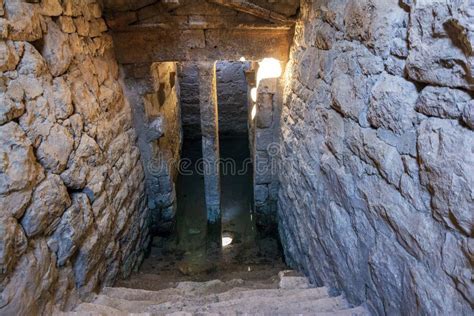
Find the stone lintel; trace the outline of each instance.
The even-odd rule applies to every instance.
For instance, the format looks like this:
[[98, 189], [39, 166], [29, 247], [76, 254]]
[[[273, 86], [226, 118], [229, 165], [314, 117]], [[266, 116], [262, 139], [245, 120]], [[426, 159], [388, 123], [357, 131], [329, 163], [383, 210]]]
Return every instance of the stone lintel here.
[[179, 30], [175, 29], [165, 30], [157, 28], [133, 28], [126, 31], [112, 32], [115, 51], [118, 62], [123, 64], [156, 62], [163, 61], [203, 61], [230, 60], [239, 60], [242, 56], [249, 60], [260, 60], [267, 57], [272, 57], [284, 62], [288, 60], [290, 46], [292, 41], [293, 30], [247, 29], [223, 29], [193, 30]]

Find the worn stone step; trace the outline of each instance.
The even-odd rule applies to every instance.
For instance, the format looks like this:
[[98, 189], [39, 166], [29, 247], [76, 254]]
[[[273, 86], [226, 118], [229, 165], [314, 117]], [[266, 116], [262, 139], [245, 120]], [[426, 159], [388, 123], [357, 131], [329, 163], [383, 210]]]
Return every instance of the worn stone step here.
[[[181, 292], [180, 288], [175, 291], [150, 291], [121, 288], [105, 288], [101, 293], [111, 298], [120, 299], [131, 301], [146, 301], [161, 302], [170, 301], [174, 299], [182, 300], [187, 297], [188, 301], [197, 295], [195, 292]], [[224, 292], [218, 292], [205, 295], [200, 294], [199, 301], [210, 301], [214, 300], [221, 301], [229, 300], [233, 299], [258, 296], [263, 297], [278, 297], [284, 295], [293, 295], [301, 292], [300, 289], [287, 290], [279, 289], [256, 289], [244, 287], [236, 287]], [[318, 293], [318, 297], [328, 297], [328, 292], [326, 287], [312, 289], [311, 293]]]
[[[327, 289], [323, 288], [308, 289], [302, 290], [286, 290], [276, 289], [270, 290], [266, 289], [260, 290], [249, 290], [236, 288], [232, 290], [224, 293], [199, 296], [174, 295], [163, 297], [150, 297], [151, 293], [145, 293], [149, 298], [158, 299], [153, 301], [149, 300], [128, 300], [123, 298], [119, 291], [119, 298], [111, 297], [107, 295], [98, 295], [94, 301], [94, 304], [100, 304], [121, 310], [131, 312], [146, 312], [151, 311], [155, 312], [172, 311], [176, 311], [188, 309], [199, 309], [205, 305], [220, 304], [219, 306], [236, 306], [250, 302], [258, 304], [263, 301], [272, 304], [274, 301], [292, 303], [294, 301], [311, 300], [315, 300], [328, 297]], [[113, 292], [108, 292], [113, 295]], [[139, 297], [134, 296], [135, 299]]]
[[[277, 299], [259, 298], [257, 297], [253, 300], [249, 299], [229, 301], [220, 303], [214, 303], [196, 310], [196, 312], [218, 312], [224, 314], [237, 311], [240, 313], [262, 313], [266, 315], [283, 314], [298, 314], [307, 313], [330, 312], [348, 308], [348, 305], [345, 299], [341, 297], [314, 298], [308, 297], [295, 296], [293, 299]], [[190, 311], [190, 309], [185, 309], [185, 311]], [[153, 309], [148, 311], [153, 313]]]
[[252, 285], [248, 285], [244, 287], [240, 286], [230, 287], [227, 285], [222, 287], [206, 288], [186, 288], [178, 286], [174, 288], [157, 291], [150, 291], [138, 289], [107, 287], [102, 290], [101, 294], [117, 299], [122, 299], [132, 301], [147, 301], [162, 302], [171, 300], [175, 298], [191, 297], [196, 296], [205, 297], [209, 295], [214, 295], [231, 291], [234, 293], [237, 292], [256, 290], [264, 291], [265, 290], [278, 290], [276, 289], [256, 288]]
[[293, 270], [285, 270], [278, 273], [279, 281], [279, 288], [284, 289], [306, 289], [311, 287], [311, 285], [308, 279], [304, 276], [297, 272]]
[[316, 316], [370, 316], [370, 314], [364, 307], [360, 306], [352, 308], [339, 310], [338, 311], [326, 312], [318, 313], [312, 315]]
[[175, 287], [165, 289], [156, 291], [117, 287], [107, 287], [102, 290], [101, 294], [107, 295], [112, 297], [130, 300], [138, 300], [161, 301], [164, 299], [178, 295], [182, 296], [189, 295], [204, 295], [224, 292], [236, 287], [242, 286], [245, 282], [239, 279], [235, 279], [225, 282], [218, 280], [213, 280], [205, 282], [183, 282], [177, 283]]
[[57, 313], [53, 316], [99, 316], [97, 315], [104, 316], [152, 316], [148, 313], [131, 313], [124, 311], [108, 306], [99, 304], [91, 303], [82, 303], [76, 307], [75, 311], [71, 312], [67, 312]]

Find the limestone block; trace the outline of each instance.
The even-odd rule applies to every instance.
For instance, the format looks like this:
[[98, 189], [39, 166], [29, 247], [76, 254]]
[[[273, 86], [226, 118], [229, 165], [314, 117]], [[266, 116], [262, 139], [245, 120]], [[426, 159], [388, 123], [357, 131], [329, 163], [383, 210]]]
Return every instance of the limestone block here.
[[405, 67], [406, 61], [403, 59], [398, 58], [393, 56], [389, 56], [385, 62], [385, 70], [390, 74], [395, 76], [404, 77], [405, 75]]
[[61, 216], [67, 208], [72, 204], [68, 194], [67, 189], [64, 185], [59, 176], [51, 174], [42, 182], [36, 188], [33, 193], [32, 199], [32, 203], [28, 206], [22, 219], [21, 224], [27, 236], [32, 237], [42, 233], [48, 235], [56, 228], [59, 223]]
[[331, 49], [332, 48], [335, 36], [336, 30], [328, 24], [327, 23], [323, 23], [322, 25], [317, 28], [316, 32], [315, 45], [318, 49], [327, 50]]
[[418, 130], [418, 149], [421, 166], [420, 173], [422, 184], [426, 185], [431, 194], [431, 203], [435, 218], [443, 222], [448, 226], [469, 235], [474, 225], [474, 213], [472, 213], [474, 180], [474, 158], [472, 154], [474, 146], [474, 132], [459, 126], [457, 122], [432, 118], [422, 122]]
[[272, 175], [275, 171], [273, 167], [273, 162], [267, 151], [256, 151], [256, 155], [254, 165], [254, 178], [255, 184], [269, 184], [272, 180]]
[[465, 107], [472, 98], [469, 94], [461, 90], [444, 87], [437, 87], [429, 86], [423, 89], [416, 103], [415, 110], [428, 116], [432, 116], [441, 118], [456, 119], [460, 118]]
[[9, 276], [9, 281], [4, 288], [1, 296], [2, 302], [6, 302], [2, 306], [1, 312], [7, 315], [15, 315], [32, 313], [37, 314], [43, 311], [49, 314], [52, 313], [52, 306], [45, 310], [45, 303], [51, 299], [51, 289], [55, 288], [58, 272], [55, 264], [49, 251], [45, 241], [40, 239], [30, 245], [32, 246], [27, 253], [21, 257], [14, 272]]
[[104, 20], [105, 19], [99, 18], [98, 19], [94, 19], [90, 21], [90, 27], [89, 36], [92, 37], [96, 37], [100, 36], [103, 32], [107, 31], [107, 26]]
[[5, 18], [0, 18], [0, 39], [6, 39], [8, 38], [9, 30], [9, 25], [8, 20], [4, 19]]
[[417, 136], [415, 130], [410, 130], [406, 132], [401, 135], [396, 134], [391, 131], [384, 129], [377, 129], [377, 137], [382, 140], [386, 143], [396, 148], [399, 153], [406, 155], [410, 155], [414, 157], [416, 156], [416, 144]]
[[157, 140], [161, 137], [163, 136], [165, 127], [164, 126], [164, 119], [161, 115], [151, 121], [147, 126], [147, 139], [149, 142], [153, 142]]
[[81, 3], [78, 2], [74, 0], [64, 0], [63, 2], [62, 0], [63, 9], [63, 13], [65, 16], [69, 16], [76, 17], [82, 14], [82, 10]]
[[390, 130], [398, 134], [401, 134], [413, 128], [416, 116], [415, 111], [415, 104], [418, 97], [416, 86], [412, 83], [401, 78], [386, 74], [384, 73], [372, 89], [370, 102], [368, 112], [368, 120], [372, 126], [378, 128], [382, 127]]
[[0, 39], [0, 71], [3, 72], [15, 70], [20, 58], [17, 52], [13, 43], [14, 42], [8, 41], [1, 41]]
[[90, 32], [90, 23], [84, 17], [80, 16], [75, 18], [74, 19], [74, 24], [76, 28], [77, 32], [80, 36], [89, 36]]
[[65, 170], [68, 160], [74, 144], [74, 140], [72, 136], [66, 128], [56, 123], [49, 131], [49, 133], [46, 138], [42, 141], [37, 150], [38, 159], [45, 169], [55, 173], [60, 173]]
[[100, 107], [98, 101], [96, 97], [90, 90], [87, 86], [82, 76], [76, 73], [72, 76], [68, 75], [64, 78], [69, 82], [72, 98], [73, 104], [77, 112], [82, 116], [85, 123], [90, 123], [95, 122], [98, 118], [100, 114]]
[[463, 122], [470, 128], [474, 130], [474, 102], [472, 99], [464, 108], [462, 118]]
[[63, 11], [61, 4], [59, 0], [41, 0], [41, 5], [39, 11], [42, 15], [51, 16], [60, 16]]
[[273, 122], [273, 110], [274, 112], [273, 103], [273, 99], [274, 95], [269, 93], [259, 93], [257, 100], [257, 105], [256, 124], [257, 128], [267, 128], [271, 126]]
[[87, 6], [87, 11], [90, 12], [91, 17], [94, 18], [101, 18], [102, 14], [102, 10], [100, 4], [96, 2], [92, 2], [94, 3], [89, 3]]
[[331, 88], [332, 98], [332, 107], [343, 115], [354, 119], [358, 121], [362, 121], [366, 120], [362, 116], [366, 112], [367, 106], [367, 101], [369, 97], [371, 85], [367, 79], [363, 76], [350, 76], [346, 74], [338, 74], [333, 80]]
[[386, 56], [390, 53], [390, 48], [398, 29], [402, 27], [406, 22], [408, 14], [395, 2], [363, 0], [361, 1], [348, 1], [343, 13], [344, 15], [344, 29], [346, 37], [350, 39], [355, 39], [372, 47], [378, 55]]
[[28, 244], [25, 234], [15, 219], [11, 217], [2, 217], [0, 219], [0, 280], [1, 280], [12, 271], [17, 260], [26, 252]]
[[63, 74], [68, 68], [71, 62], [73, 57], [71, 49], [68, 40], [68, 35], [62, 32], [57, 24], [52, 21], [47, 21], [47, 32], [44, 36], [44, 44], [41, 52], [48, 65], [50, 71], [53, 76], [59, 76]]
[[43, 82], [39, 81], [42, 80], [34, 77], [26, 76], [20, 76], [14, 81], [17, 81], [21, 86], [23, 90], [25, 97], [26, 100], [33, 100], [37, 98], [42, 95], [44, 91], [43, 86]]
[[93, 222], [93, 218], [91, 206], [89, 200], [85, 194], [82, 193], [72, 194], [72, 204], [63, 214], [57, 228], [48, 240], [48, 245], [51, 250], [56, 253], [58, 266], [63, 266], [67, 261], [76, 251], [87, 233]]
[[24, 75], [32, 75], [36, 77], [40, 77], [47, 71], [47, 67], [46, 63], [44, 59], [34, 46], [29, 43], [24, 43], [24, 51], [23, 56], [19, 64], [17, 69], [19, 74]]
[[58, 23], [63, 33], [73, 33], [76, 31], [76, 27], [75, 26], [72, 18], [68, 16], [60, 16], [58, 19]]
[[468, 246], [469, 241], [463, 238], [459, 238], [451, 232], [447, 232], [445, 240], [442, 249], [442, 257], [443, 255], [442, 266], [443, 270], [452, 278], [456, 285], [456, 289], [462, 293], [467, 297], [472, 297], [474, 289], [471, 280], [471, 266], [468, 258], [463, 251], [466, 251]]
[[376, 131], [369, 129], [361, 129], [354, 124], [351, 124], [351, 131], [347, 134], [348, 138], [348, 144], [351, 151], [367, 163], [378, 169], [382, 177], [388, 182], [396, 186], [398, 186], [404, 170], [404, 166], [399, 153], [395, 148], [389, 145], [378, 138]]
[[113, 140], [110, 145], [107, 154], [107, 160], [111, 165], [115, 165], [115, 164], [120, 157], [124, 153], [124, 149], [129, 147], [130, 145], [130, 139], [126, 133], [123, 133]]
[[274, 136], [274, 132], [273, 130], [269, 128], [263, 129], [258, 128], [257, 130], [256, 128], [255, 139], [255, 146], [256, 150], [267, 150], [269, 146], [273, 143]]
[[27, 3], [21, 0], [8, 0], [4, 2], [5, 13], [8, 18], [9, 26], [8, 38], [13, 40], [24, 41], [34, 41], [41, 38], [42, 34], [40, 15], [38, 12], [38, 5]]
[[260, 205], [266, 202], [268, 198], [269, 194], [267, 185], [256, 185], [254, 189], [255, 191], [254, 195], [255, 197], [255, 203], [258, 205]]
[[2, 93], [0, 93], [0, 104], [2, 105], [0, 108], [0, 125], [2, 125], [14, 119], [19, 117], [23, 114], [25, 110], [25, 106], [23, 102], [16, 102], [10, 99], [11, 98]]
[[6, 94], [7, 97], [13, 101], [18, 102], [23, 102], [25, 96], [25, 92], [21, 83], [21, 80], [10, 80], [7, 85]]
[[[409, 30], [410, 49], [407, 61], [407, 71], [410, 79], [434, 85], [438, 85], [457, 88], [474, 89], [472, 73], [472, 59], [469, 59], [463, 49], [456, 44], [458, 41], [457, 37], [460, 32], [449, 32], [446, 21], [460, 18], [452, 15], [457, 10], [453, 8], [448, 8], [448, 4], [440, 2], [422, 2], [412, 8]], [[459, 8], [460, 3], [452, 4], [455, 7]]]
[[54, 124], [54, 117], [51, 116], [49, 105], [46, 99], [41, 96], [34, 100], [30, 100], [26, 102], [26, 113], [20, 117], [19, 121], [22, 128], [26, 133], [35, 148], [37, 148], [41, 143], [43, 139], [47, 137]]
[[0, 216], [12, 216], [17, 218], [21, 217], [29, 201], [33, 187], [43, 178], [42, 169], [40, 165], [36, 162], [32, 147], [30, 142], [21, 128], [15, 122], [11, 122], [4, 125], [0, 126], [0, 189], [0, 202], [3, 207]]
[[58, 77], [53, 79], [53, 88], [52, 95], [53, 99], [50, 103], [50, 107], [51, 105], [55, 114], [56, 119], [66, 119], [73, 114], [74, 109], [72, 105], [72, 97], [70, 89], [68, 85], [63, 77]]

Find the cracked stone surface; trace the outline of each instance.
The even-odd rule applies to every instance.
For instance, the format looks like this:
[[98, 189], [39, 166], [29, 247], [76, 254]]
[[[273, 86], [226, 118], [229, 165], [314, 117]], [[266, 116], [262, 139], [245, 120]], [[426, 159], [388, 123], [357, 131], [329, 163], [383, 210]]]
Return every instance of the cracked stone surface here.
[[81, 298], [85, 298], [94, 289], [113, 282], [119, 276], [127, 276], [140, 262], [147, 243], [148, 228], [144, 219], [149, 215], [144, 199], [143, 171], [135, 142], [135, 132], [131, 125], [130, 107], [124, 100], [122, 88], [118, 81], [117, 64], [113, 57], [111, 38], [105, 34], [99, 4], [92, 1], [84, 2], [51, 0], [35, 1], [8, 0], [0, 2], [0, 29], [8, 25], [0, 41], [0, 299], [0, 314], [51, 314], [55, 303], [61, 308], [70, 308]]
[[472, 2], [464, 1], [392, 1], [365, 0], [361, 1], [302, 1], [302, 22], [296, 28], [295, 42], [291, 54], [281, 132], [282, 142], [279, 201], [279, 227], [284, 250], [291, 266], [305, 272], [313, 283], [331, 286], [344, 293], [353, 304], [366, 302], [374, 314], [465, 314], [470, 312], [474, 297], [470, 269], [472, 232], [474, 227], [473, 206], [474, 132], [472, 128], [473, 77], [472, 38], [473, 17]]

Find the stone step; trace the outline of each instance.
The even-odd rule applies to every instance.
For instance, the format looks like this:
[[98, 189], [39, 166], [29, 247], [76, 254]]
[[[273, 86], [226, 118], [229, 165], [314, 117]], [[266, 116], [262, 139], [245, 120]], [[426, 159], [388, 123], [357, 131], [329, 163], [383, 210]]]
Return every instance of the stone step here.
[[238, 300], [216, 303], [194, 310], [185, 309], [186, 311], [205, 312], [218, 312], [224, 314], [236, 312], [253, 314], [254, 313], [262, 313], [266, 315], [285, 314], [299, 314], [323, 312], [330, 312], [348, 308], [346, 300], [341, 297], [316, 298], [296, 296], [292, 299], [271, 299], [254, 297], [254, 299]]
[[[278, 297], [282, 295], [289, 295], [301, 293], [301, 289], [257, 289], [245, 287], [235, 287], [224, 292], [214, 292], [210, 294], [198, 293], [194, 291], [184, 291], [180, 288], [172, 289], [175, 291], [151, 291], [123, 288], [104, 288], [102, 294], [111, 298], [120, 299], [131, 301], [144, 301], [163, 302], [172, 300], [174, 298], [181, 300], [185, 297], [189, 299], [198, 296], [200, 300], [214, 300], [223, 301], [233, 299], [257, 296], [266, 297]], [[328, 290], [324, 287], [311, 289], [313, 292], [318, 293], [318, 297], [328, 297]]]
[[364, 307], [360, 306], [357, 307], [330, 312], [325, 312], [313, 314], [316, 316], [370, 316], [370, 314]]
[[158, 301], [133, 301], [112, 297], [105, 295], [98, 295], [93, 304], [99, 304], [111, 307], [120, 310], [130, 312], [150, 312], [153, 314], [161, 314], [165, 312], [183, 311], [218, 312], [223, 309], [238, 311], [245, 305], [250, 308], [249, 311], [260, 308], [263, 306], [282, 306], [299, 304], [306, 301], [313, 302], [325, 299], [331, 299], [325, 303], [323, 311], [327, 311], [326, 305], [331, 302], [346, 309], [347, 305], [340, 305], [346, 302], [339, 298], [329, 298], [328, 293], [326, 288], [301, 289], [286, 290], [278, 289], [269, 290], [265, 289], [259, 290], [249, 290], [236, 288], [228, 292], [201, 297], [197, 296], [183, 296], [177, 295], [173, 297], [168, 297], [169, 300], [165, 301], [161, 299]]
[[311, 287], [310, 283], [307, 278], [301, 275], [297, 272], [293, 270], [285, 270], [278, 273], [279, 281], [279, 288], [284, 289], [306, 289]]
[[271, 285], [254, 282], [245, 282], [239, 279], [235, 279], [225, 282], [218, 280], [203, 282], [184, 282], [176, 283], [175, 287], [156, 291], [138, 289], [110, 287], [106, 288], [89, 303], [81, 303], [74, 312], [58, 314], [66, 316], [73, 315], [102, 315], [106, 316], [113, 315], [168, 315], [177, 316], [200, 315], [239, 315], [243, 314], [254, 315], [295, 315], [342, 316], [369, 316], [370, 314], [362, 307], [351, 308], [342, 296], [330, 297], [326, 287], [313, 288], [307, 278], [294, 271], [288, 270], [278, 273], [279, 282], [278, 289], [275, 282]]

